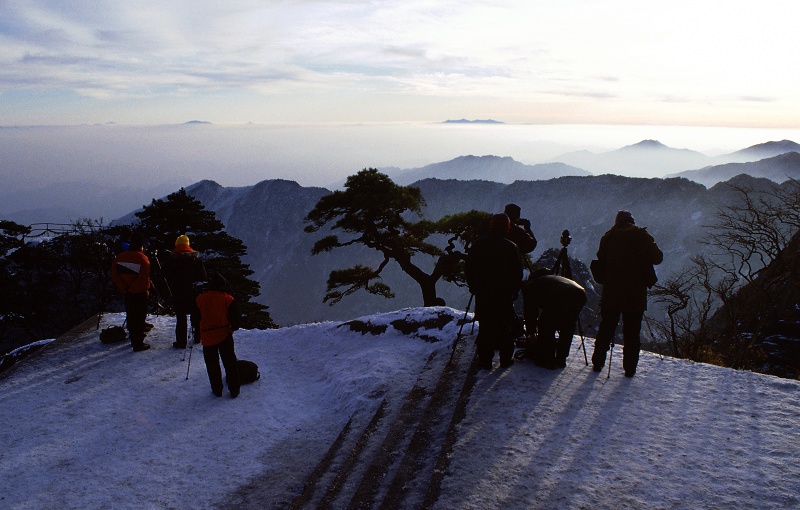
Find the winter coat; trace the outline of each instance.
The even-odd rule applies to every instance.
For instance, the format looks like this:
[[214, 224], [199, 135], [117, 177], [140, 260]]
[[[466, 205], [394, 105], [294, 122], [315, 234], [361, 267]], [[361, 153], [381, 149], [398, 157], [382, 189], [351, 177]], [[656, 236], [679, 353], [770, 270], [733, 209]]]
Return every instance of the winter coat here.
[[605, 266], [601, 303], [601, 308], [623, 312], [632, 311], [643, 311], [647, 309], [647, 273], [652, 271], [652, 266], [663, 262], [663, 253], [657, 245], [653, 237], [643, 228], [627, 223], [613, 226], [601, 239], [596, 258]]
[[527, 254], [532, 252], [537, 246], [537, 241], [533, 235], [527, 231], [520, 225], [512, 224], [506, 237], [516, 245], [521, 254]]
[[197, 297], [196, 302], [200, 312], [200, 338], [203, 346], [211, 346], [220, 343], [230, 336], [239, 326], [240, 316], [239, 311], [233, 296], [225, 292], [214, 290], [209, 290]]
[[512, 304], [521, 286], [523, 269], [517, 246], [506, 238], [491, 234], [476, 241], [470, 248], [465, 267], [466, 280], [471, 292], [476, 296], [476, 313], [478, 317], [490, 315], [495, 316], [504, 316], [510, 313]]
[[169, 280], [171, 292], [176, 303], [182, 303], [189, 304], [196, 298], [195, 283], [207, 280], [206, 271], [198, 253], [189, 246], [182, 245], [175, 248], [171, 253], [168, 260], [166, 270]]
[[116, 256], [112, 264], [111, 271], [111, 279], [121, 294], [133, 294], [148, 293], [150, 286], [150, 262], [147, 256], [141, 251], [129, 249]]
[[587, 300], [585, 289], [574, 281], [567, 278], [555, 275], [546, 275], [534, 279], [525, 284], [523, 288], [523, 296], [525, 307], [548, 310], [553, 310], [557, 312], [576, 313], [582, 309]]

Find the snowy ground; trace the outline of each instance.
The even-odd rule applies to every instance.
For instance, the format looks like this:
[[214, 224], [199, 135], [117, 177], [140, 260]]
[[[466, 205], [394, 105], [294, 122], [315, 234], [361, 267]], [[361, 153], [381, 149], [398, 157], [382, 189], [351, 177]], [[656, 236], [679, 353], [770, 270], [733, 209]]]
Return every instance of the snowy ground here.
[[[390, 325], [382, 335], [361, 334], [331, 322], [266, 331], [240, 331], [235, 334], [237, 355], [260, 365], [263, 379], [244, 388], [237, 400], [212, 396], [199, 347], [193, 351], [189, 380], [183, 351], [172, 349], [173, 318], [149, 317], [156, 326], [148, 337], [152, 350], [132, 354], [129, 344], [101, 345], [94, 328], [70, 341], [52, 343], [0, 379], [0, 508], [23, 509], [175, 508], [180, 509], [220, 508], [229, 504], [236, 489], [271, 472], [306, 476], [353, 413], [371, 412], [382, 398], [401, 398], [412, 386], [431, 351], [448, 352], [458, 329], [455, 319], [442, 329], [419, 330], [427, 339], [401, 334]], [[437, 509], [616, 508], [800, 508], [800, 382], [644, 354], [636, 377], [627, 380], [622, 374], [618, 347], [609, 380], [584, 365], [582, 352], [574, 350], [566, 370], [551, 372], [520, 361], [509, 369], [480, 372], [458, 435]], [[441, 312], [460, 318], [463, 312], [444, 308], [407, 310], [370, 317], [370, 322], [387, 324], [399, 318], [423, 320]], [[105, 316], [104, 325], [122, 323], [122, 316]], [[289, 483], [273, 490], [291, 493], [299, 488]]]

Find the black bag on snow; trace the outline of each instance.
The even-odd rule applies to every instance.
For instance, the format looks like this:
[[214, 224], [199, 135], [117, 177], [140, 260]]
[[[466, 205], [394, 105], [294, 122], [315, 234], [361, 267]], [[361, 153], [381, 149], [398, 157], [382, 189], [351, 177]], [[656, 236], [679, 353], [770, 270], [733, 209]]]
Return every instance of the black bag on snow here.
[[260, 379], [260, 372], [257, 364], [251, 361], [238, 359], [237, 362], [237, 366], [240, 384], [247, 384], [252, 383], [259, 379]]
[[110, 344], [117, 343], [123, 341], [128, 337], [124, 328], [120, 326], [110, 326], [110, 327], [103, 329], [100, 334], [100, 339], [103, 344]]

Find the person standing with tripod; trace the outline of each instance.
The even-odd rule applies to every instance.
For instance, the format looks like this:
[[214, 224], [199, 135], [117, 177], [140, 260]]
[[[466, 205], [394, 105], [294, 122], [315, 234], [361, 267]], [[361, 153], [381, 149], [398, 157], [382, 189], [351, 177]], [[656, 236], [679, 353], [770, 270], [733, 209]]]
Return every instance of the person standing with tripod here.
[[198, 282], [204, 282], [207, 278], [206, 271], [197, 251], [191, 249], [189, 237], [181, 234], [175, 241], [175, 247], [167, 260], [166, 269], [174, 305], [176, 319], [174, 348], [183, 349], [187, 346], [188, 327], [187, 322], [187, 314], [190, 318], [194, 342], [199, 343], [197, 332], [199, 321], [199, 312], [196, 302], [197, 293], [195, 289]]
[[636, 372], [640, 350], [640, 332], [642, 319], [647, 306], [647, 288], [657, 283], [653, 266], [663, 262], [663, 253], [657, 245], [653, 237], [643, 228], [636, 226], [632, 215], [629, 211], [621, 210], [616, 215], [614, 226], [602, 236], [597, 253], [597, 260], [592, 262], [592, 273], [595, 280], [603, 286], [600, 304], [601, 320], [592, 357], [593, 368], [595, 372], [601, 371], [605, 363], [607, 354], [621, 316], [623, 323], [623, 365], [626, 377], [633, 377]]
[[466, 260], [465, 275], [471, 293], [475, 295], [475, 315], [479, 325], [479, 332], [476, 340], [478, 357], [481, 369], [491, 370], [495, 350], [499, 350], [501, 367], [505, 368], [513, 364], [514, 340], [512, 325], [515, 317], [513, 303], [520, 289], [522, 281], [522, 265], [517, 248], [513, 242], [506, 238], [510, 225], [509, 218], [504, 214], [496, 214], [489, 219], [489, 234], [479, 239], [471, 246]]

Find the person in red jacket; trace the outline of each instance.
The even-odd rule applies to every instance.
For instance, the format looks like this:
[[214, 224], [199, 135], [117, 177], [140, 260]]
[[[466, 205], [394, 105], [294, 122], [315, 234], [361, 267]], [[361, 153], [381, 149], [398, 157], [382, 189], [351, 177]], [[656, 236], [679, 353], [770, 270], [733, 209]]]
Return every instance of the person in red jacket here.
[[130, 237], [128, 250], [122, 252], [114, 259], [111, 270], [111, 278], [118, 290], [124, 297], [127, 327], [130, 339], [134, 352], [143, 351], [149, 349], [150, 345], [144, 342], [145, 334], [145, 325], [150, 284], [150, 262], [148, 258], [143, 252], [143, 236], [138, 232], [134, 232]]
[[207, 290], [197, 297], [196, 302], [200, 312], [200, 339], [203, 346], [203, 354], [213, 394], [221, 398], [223, 389], [222, 374], [219, 362], [221, 358], [225, 370], [226, 381], [232, 398], [236, 398], [240, 391], [240, 383], [232, 333], [239, 327], [240, 315], [237, 303], [232, 295], [228, 284], [222, 275], [216, 272], [210, 272]]

